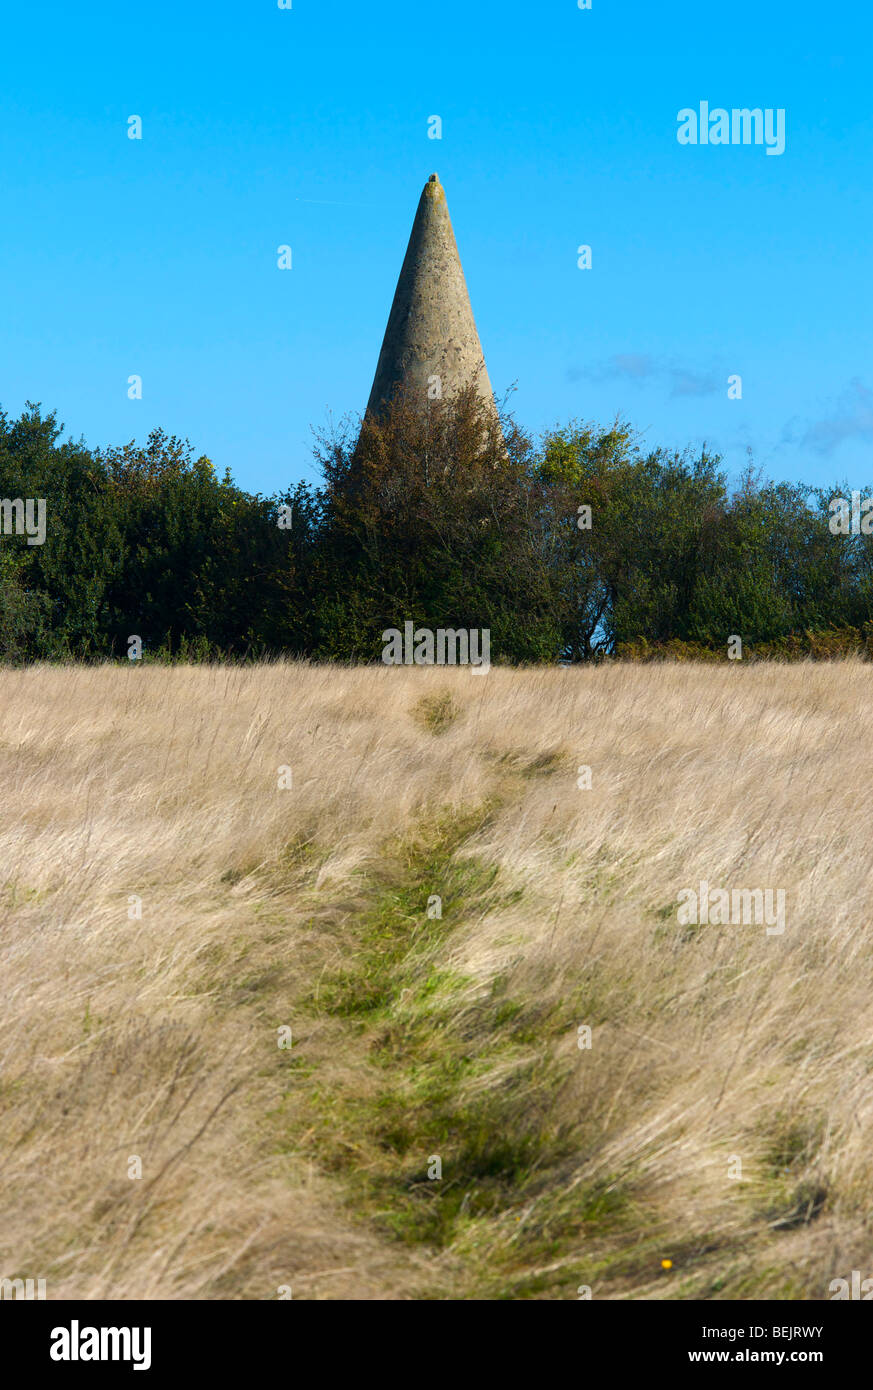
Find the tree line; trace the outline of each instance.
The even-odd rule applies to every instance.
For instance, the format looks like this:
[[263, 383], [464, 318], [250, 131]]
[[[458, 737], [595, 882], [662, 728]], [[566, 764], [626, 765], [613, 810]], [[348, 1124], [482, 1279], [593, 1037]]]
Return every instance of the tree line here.
[[650, 448], [620, 419], [605, 427], [573, 420], [534, 439], [504, 410], [497, 424], [470, 390], [453, 402], [431, 401], [425, 413], [400, 396], [379, 419], [347, 420], [314, 442], [322, 480], [270, 496], [245, 492], [184, 441], [156, 429], [145, 444], [96, 449], [65, 439], [56, 415], [30, 403], [16, 421], [0, 411], [0, 499], [46, 499], [45, 542], [31, 545], [6, 504], [0, 517], [0, 658], [9, 661], [127, 658], [130, 637], [140, 637], [146, 660], [244, 658], [291, 654], [322, 660], [380, 660], [384, 631], [411, 621], [428, 628], [490, 629], [492, 661], [527, 663], [669, 656], [721, 659], [736, 634], [748, 654], [785, 657], [873, 651], [873, 541], [863, 530], [834, 534], [831, 498], [851, 495], [848, 483], [825, 490], [763, 480], [751, 466], [732, 489], [719, 456], [707, 450]]

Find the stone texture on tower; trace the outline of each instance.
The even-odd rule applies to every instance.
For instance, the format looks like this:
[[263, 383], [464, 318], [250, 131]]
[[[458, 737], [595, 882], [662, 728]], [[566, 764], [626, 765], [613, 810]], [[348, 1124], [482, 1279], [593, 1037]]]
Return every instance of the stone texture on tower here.
[[494, 399], [472, 311], [444, 192], [436, 174], [431, 175], [422, 192], [396, 289], [366, 411], [377, 414], [399, 387], [425, 408], [429, 399], [434, 399], [436, 378], [443, 398], [449, 398], [470, 383], [493, 411]]

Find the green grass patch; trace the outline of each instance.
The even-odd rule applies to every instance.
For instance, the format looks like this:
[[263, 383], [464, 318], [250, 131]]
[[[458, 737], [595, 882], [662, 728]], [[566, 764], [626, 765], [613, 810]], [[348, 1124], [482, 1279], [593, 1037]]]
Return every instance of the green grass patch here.
[[425, 696], [413, 707], [412, 715], [422, 727], [435, 736], [439, 736], [446, 732], [456, 721], [460, 713], [460, 708], [450, 691], [447, 690]]
[[[565, 1208], [555, 1202], [492, 1267], [496, 1235], [523, 1203], [544, 1192], [577, 1149], [577, 1120], [569, 1127], [556, 1119], [562, 1088], [576, 1057], [557, 1059], [554, 1048], [584, 1016], [582, 994], [551, 1003], [513, 998], [507, 977], [497, 977], [488, 993], [447, 963], [453, 939], [460, 926], [519, 901], [520, 891], [470, 849], [470, 839], [486, 825], [493, 808], [487, 804], [461, 816], [439, 816], [405, 841], [386, 846], [384, 858], [360, 886], [363, 906], [344, 923], [352, 965], [321, 976], [305, 1003], [308, 1010], [354, 1027], [362, 1068], [328, 1086], [313, 1079], [306, 1091], [304, 1121], [313, 1152], [324, 1169], [342, 1177], [354, 1212], [400, 1242], [442, 1250], [464, 1250], [464, 1266], [479, 1265], [478, 1278], [494, 1289], [514, 1273], [520, 1254], [526, 1263], [572, 1258], [581, 1232], [609, 1227], [623, 1219], [627, 1194], [609, 1185], [576, 1190]], [[555, 1280], [544, 1274], [531, 1288], [551, 1288]]]

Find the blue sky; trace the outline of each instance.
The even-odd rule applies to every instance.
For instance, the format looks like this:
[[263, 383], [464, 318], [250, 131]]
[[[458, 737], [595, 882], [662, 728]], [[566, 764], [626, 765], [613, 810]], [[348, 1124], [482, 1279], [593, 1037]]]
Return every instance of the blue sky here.
[[[364, 409], [420, 189], [435, 170], [446, 192], [492, 382], [498, 395], [517, 382], [512, 407], [535, 432], [573, 416], [605, 422], [623, 412], [652, 445], [709, 442], [736, 475], [750, 449], [770, 477], [868, 485], [873, 434], [872, 107], [868, 88], [873, 22], [865, 6], [737, 0], [730, 6], [597, 0], [583, 12], [574, 0], [402, 3], [398, 0], [294, 0], [290, 11], [271, 0], [144, 0], [140, 5], [43, 3], [6, 8], [0, 64], [0, 304], [0, 403], [15, 415], [29, 398], [56, 409], [69, 434], [96, 445], [143, 439], [155, 424], [185, 436], [248, 489], [268, 493], [313, 474], [310, 426]], [[680, 146], [676, 114], [704, 99], [713, 107], [785, 108], [786, 152], [770, 157], [761, 146]], [[728, 400], [727, 377], [741, 374], [743, 400]], [[277, 269], [277, 247], [292, 246], [293, 269]], [[128, 400], [129, 375], [142, 376], [143, 400]], [[578, 245], [592, 246], [592, 270], [577, 268]], [[128, 116], [142, 117], [143, 140], [128, 140]], [[442, 140], [428, 139], [429, 116], [442, 117]]]

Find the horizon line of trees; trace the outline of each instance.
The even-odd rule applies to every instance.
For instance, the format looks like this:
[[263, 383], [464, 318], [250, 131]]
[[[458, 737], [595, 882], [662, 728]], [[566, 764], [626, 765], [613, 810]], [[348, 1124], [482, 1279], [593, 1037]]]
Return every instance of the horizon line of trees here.
[[848, 484], [825, 489], [762, 480], [751, 466], [731, 490], [719, 455], [702, 450], [644, 449], [640, 437], [621, 419], [605, 427], [574, 420], [534, 440], [504, 408], [498, 424], [469, 390], [453, 401], [430, 402], [426, 413], [399, 396], [380, 419], [344, 420], [314, 445], [324, 483], [265, 496], [240, 489], [185, 441], [155, 429], [145, 444], [100, 449], [65, 440], [55, 415], [30, 402], [16, 421], [0, 411], [0, 499], [47, 499], [46, 541], [29, 545], [27, 535], [0, 533], [0, 661], [126, 659], [130, 637], [139, 636], [147, 659], [241, 659], [292, 654], [319, 660], [380, 661], [384, 632], [410, 622], [431, 628], [490, 629], [492, 661], [547, 663], [662, 656], [721, 659], [736, 634], [749, 654], [784, 657], [873, 654], [873, 537], [832, 533], [831, 497], [849, 495]]

